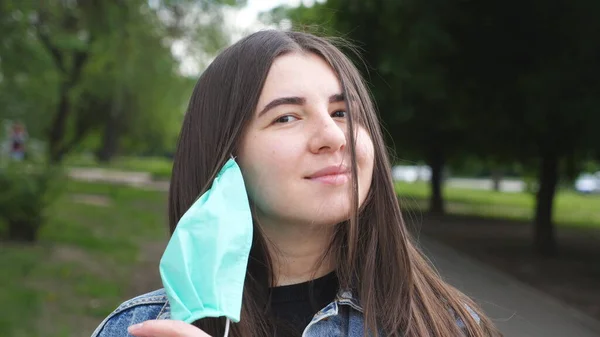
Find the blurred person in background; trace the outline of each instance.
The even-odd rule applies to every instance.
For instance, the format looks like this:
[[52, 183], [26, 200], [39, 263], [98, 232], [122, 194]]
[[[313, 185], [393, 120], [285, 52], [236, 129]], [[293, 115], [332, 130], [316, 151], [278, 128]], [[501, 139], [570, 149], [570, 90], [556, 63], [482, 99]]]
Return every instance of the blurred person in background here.
[[13, 160], [18, 161], [22, 161], [25, 157], [25, 147], [26, 141], [28, 137], [26, 129], [24, 125], [19, 122], [17, 122], [12, 125], [11, 130], [9, 135], [10, 149], [10, 156]]

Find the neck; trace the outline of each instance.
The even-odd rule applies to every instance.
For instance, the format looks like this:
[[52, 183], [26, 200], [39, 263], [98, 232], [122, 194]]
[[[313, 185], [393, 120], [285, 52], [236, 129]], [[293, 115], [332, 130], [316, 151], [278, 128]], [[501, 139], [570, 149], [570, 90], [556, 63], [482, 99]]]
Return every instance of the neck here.
[[275, 275], [274, 286], [281, 286], [300, 283], [324, 276], [334, 270], [334, 263], [331, 255], [323, 258], [332, 241], [335, 226], [313, 226], [306, 224], [290, 224], [272, 223], [261, 221], [261, 227], [267, 238], [267, 244], [273, 265]]

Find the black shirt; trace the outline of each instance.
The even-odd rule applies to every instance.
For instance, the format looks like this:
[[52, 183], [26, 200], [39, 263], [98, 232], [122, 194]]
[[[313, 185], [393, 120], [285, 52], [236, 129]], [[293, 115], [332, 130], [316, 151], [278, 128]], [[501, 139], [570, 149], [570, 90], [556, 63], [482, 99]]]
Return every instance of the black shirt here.
[[288, 336], [301, 336], [303, 331], [318, 311], [322, 309], [334, 300], [339, 288], [338, 280], [334, 272], [314, 280], [302, 283], [284, 286], [275, 287], [271, 289], [271, 308], [275, 318], [276, 324], [276, 331], [277, 337]]

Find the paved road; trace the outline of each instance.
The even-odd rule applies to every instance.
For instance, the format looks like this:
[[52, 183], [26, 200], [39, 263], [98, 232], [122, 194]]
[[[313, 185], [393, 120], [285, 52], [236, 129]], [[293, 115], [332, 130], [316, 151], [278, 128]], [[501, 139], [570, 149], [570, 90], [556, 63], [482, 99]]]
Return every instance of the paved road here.
[[526, 285], [505, 274], [463, 255], [448, 247], [427, 238], [421, 237], [420, 241], [425, 252], [446, 280], [476, 300], [494, 321], [506, 337], [600, 337], [600, 322], [595, 320], [549, 296]]

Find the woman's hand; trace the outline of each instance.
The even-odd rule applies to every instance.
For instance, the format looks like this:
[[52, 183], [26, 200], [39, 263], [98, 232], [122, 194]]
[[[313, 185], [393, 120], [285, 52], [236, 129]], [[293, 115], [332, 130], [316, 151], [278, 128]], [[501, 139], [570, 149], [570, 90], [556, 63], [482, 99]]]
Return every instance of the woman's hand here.
[[138, 337], [210, 337], [208, 334], [190, 324], [185, 323], [181, 321], [171, 320], [150, 320], [142, 323], [131, 326], [128, 329], [129, 333]]

